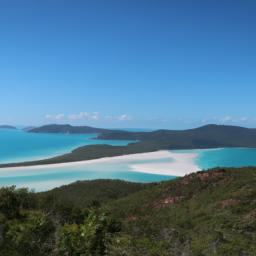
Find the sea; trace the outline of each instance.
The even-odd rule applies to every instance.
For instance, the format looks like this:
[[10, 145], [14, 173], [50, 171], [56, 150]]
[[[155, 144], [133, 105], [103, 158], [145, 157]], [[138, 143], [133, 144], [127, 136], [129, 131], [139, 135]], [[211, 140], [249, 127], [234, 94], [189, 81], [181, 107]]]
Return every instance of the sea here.
[[[36, 191], [44, 191], [80, 180], [105, 179], [118, 179], [135, 182], [156, 182], [173, 179], [177, 177], [166, 175], [160, 175], [147, 173], [137, 172], [131, 169], [131, 165], [145, 163], [163, 163], [167, 161], [166, 158], [153, 160], [133, 160], [117, 162], [97, 163], [93, 163], [82, 166], [78, 165], [74, 166], [63, 166], [59, 167], [53, 166], [45, 168], [37, 167], [8, 168], [0, 169], [0, 186], [9, 186], [14, 185], [18, 187], [27, 187]], [[0, 163], [21, 162], [33, 160], [43, 159], [67, 153], [80, 146], [98, 144], [107, 144], [115, 146], [126, 145], [134, 141], [122, 140], [96, 140], [97, 134], [72, 135], [70, 134], [48, 134], [30, 133], [20, 130], [0, 129]], [[218, 148], [220, 149], [188, 150], [174, 151], [177, 153], [197, 153], [195, 163], [200, 169], [205, 170], [216, 167], [233, 167], [256, 166], [256, 149], [240, 148]]]

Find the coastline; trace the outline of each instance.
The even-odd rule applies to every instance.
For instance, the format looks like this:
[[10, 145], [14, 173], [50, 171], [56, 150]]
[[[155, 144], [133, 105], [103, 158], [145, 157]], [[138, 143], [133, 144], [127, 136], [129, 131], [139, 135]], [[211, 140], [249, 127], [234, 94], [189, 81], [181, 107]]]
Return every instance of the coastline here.
[[[175, 176], [183, 176], [190, 173], [195, 172], [201, 169], [196, 165], [195, 160], [199, 154], [195, 153], [179, 153], [166, 150], [161, 150], [153, 152], [145, 153], [140, 153], [132, 154], [110, 157], [106, 157], [97, 159], [87, 160], [72, 162], [51, 164], [37, 165], [28, 166], [10, 167], [1, 168], [0, 173], [7, 170], [14, 171], [22, 170], [27, 169], [40, 170], [52, 168], [75, 167], [81, 167], [93, 164], [97, 164], [112, 163], [112, 164], [126, 162], [131, 162], [129, 164], [131, 171], [152, 174], [164, 175]], [[149, 163], [132, 163], [137, 161], [154, 161]], [[165, 160], [162, 163], [161, 160]], [[153, 162], [158, 161], [160, 162]]]

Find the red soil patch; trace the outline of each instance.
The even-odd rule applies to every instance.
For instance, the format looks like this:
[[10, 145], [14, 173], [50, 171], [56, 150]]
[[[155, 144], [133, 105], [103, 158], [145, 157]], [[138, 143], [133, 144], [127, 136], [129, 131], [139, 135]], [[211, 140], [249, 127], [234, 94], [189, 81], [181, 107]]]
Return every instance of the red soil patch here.
[[227, 199], [229, 200], [224, 200], [222, 203], [222, 208], [226, 208], [232, 206], [238, 205], [240, 202], [240, 200], [232, 199]]
[[130, 216], [125, 219], [126, 222], [130, 222], [138, 220], [138, 217], [136, 216]]
[[166, 207], [174, 204], [180, 202], [183, 198], [183, 196], [169, 196], [165, 198], [160, 200], [161, 201], [156, 202], [153, 204], [153, 208], [158, 209]]

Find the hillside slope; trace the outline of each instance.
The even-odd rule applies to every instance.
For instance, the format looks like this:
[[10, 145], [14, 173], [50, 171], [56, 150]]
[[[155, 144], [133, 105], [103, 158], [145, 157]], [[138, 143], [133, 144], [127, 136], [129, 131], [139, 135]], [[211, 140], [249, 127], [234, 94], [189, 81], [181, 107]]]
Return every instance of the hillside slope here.
[[52, 190], [38, 194], [43, 198], [51, 197], [55, 198], [55, 203], [61, 204], [72, 205], [79, 208], [85, 208], [94, 203], [96, 203], [100, 205], [129, 195], [137, 192], [147, 187], [151, 187], [153, 184], [147, 184], [135, 183], [118, 180], [111, 180], [97, 179], [99, 180], [83, 181], [78, 181], [74, 183], [56, 188]]
[[219, 169], [193, 174], [177, 180], [162, 183], [157, 186], [150, 188], [127, 197], [110, 203], [106, 208], [115, 218], [122, 220], [123, 227], [122, 232], [119, 238], [119, 243], [114, 246], [115, 255], [164, 255], [168, 256], [221, 255], [248, 255], [252, 256], [256, 254], [256, 168], [242, 168], [240, 169]]

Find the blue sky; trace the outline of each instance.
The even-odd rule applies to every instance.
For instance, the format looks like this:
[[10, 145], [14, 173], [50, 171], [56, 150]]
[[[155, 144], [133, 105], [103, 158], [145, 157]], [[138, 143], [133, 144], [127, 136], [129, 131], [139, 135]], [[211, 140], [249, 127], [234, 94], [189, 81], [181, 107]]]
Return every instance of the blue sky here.
[[35, 125], [49, 123], [68, 123], [90, 125], [103, 127], [187, 128], [209, 123], [237, 124], [256, 128], [256, 14], [256, 2], [252, 0], [220, 0], [213, 1], [153, 0], [101, 0], [46, 0], [42, 1], [26, 0], [1, 0], [0, 5], [0, 123]]

